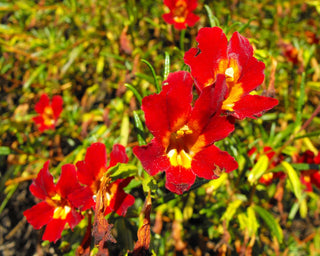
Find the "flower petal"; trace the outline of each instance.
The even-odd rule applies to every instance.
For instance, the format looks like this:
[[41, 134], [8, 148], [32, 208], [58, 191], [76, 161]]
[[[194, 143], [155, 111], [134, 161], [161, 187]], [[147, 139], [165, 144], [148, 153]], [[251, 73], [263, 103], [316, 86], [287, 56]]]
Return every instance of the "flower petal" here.
[[82, 211], [84, 211], [91, 208], [92, 206], [94, 209], [95, 203], [95, 202], [93, 199], [93, 193], [90, 187], [83, 187], [80, 189], [78, 189], [73, 192], [70, 194], [68, 196], [69, 201], [71, 202], [74, 207], [78, 208]]
[[51, 242], [55, 242], [61, 238], [61, 234], [65, 226], [66, 222], [66, 220], [56, 219], [52, 219], [52, 221], [50, 221], [46, 227], [45, 231], [42, 237], [43, 240], [47, 240]]
[[125, 150], [125, 147], [119, 144], [115, 144], [110, 154], [110, 159], [109, 168], [116, 165], [118, 163], [127, 163], [128, 161], [129, 160]]
[[50, 100], [47, 94], [42, 94], [39, 101], [36, 103], [35, 107], [35, 111], [40, 114], [42, 114], [44, 111], [45, 107], [49, 106], [50, 104]]
[[230, 172], [238, 168], [238, 165], [234, 158], [230, 156], [227, 152], [219, 150], [216, 146], [212, 145], [197, 153], [193, 158], [192, 165], [192, 169], [195, 174], [200, 177], [207, 179], [214, 179], [220, 176], [220, 173], [224, 171], [226, 172]]
[[149, 174], [153, 176], [157, 174], [158, 172], [165, 171], [170, 167], [170, 163], [168, 158], [165, 153], [164, 148], [156, 139], [153, 139], [148, 145], [142, 146], [137, 146], [133, 148], [133, 152], [136, 156], [141, 162], [143, 166], [143, 167]]
[[36, 229], [39, 229], [45, 225], [52, 219], [54, 211], [54, 207], [50, 206], [47, 202], [43, 201], [30, 208], [23, 212], [23, 214], [26, 218], [29, 223]]
[[186, 191], [190, 189], [190, 188], [194, 182], [196, 177], [192, 170], [191, 169], [187, 169], [181, 166], [171, 166], [166, 172], [166, 185], [165, 185], [167, 189], [177, 194], [182, 194]]
[[79, 161], [76, 163], [77, 169], [77, 173], [79, 181], [83, 184], [90, 185], [95, 181], [100, 179], [103, 174], [103, 172], [106, 168], [107, 160], [106, 148], [104, 144], [99, 142], [97, 143], [93, 143], [87, 150], [84, 161]]
[[62, 169], [60, 177], [56, 185], [57, 191], [61, 197], [66, 198], [67, 198], [69, 194], [73, 193], [75, 190], [80, 189], [82, 188], [77, 179], [75, 166], [71, 164], [67, 164], [63, 165], [61, 169]]
[[120, 179], [115, 182], [111, 185], [116, 187], [116, 190], [111, 200], [110, 201], [110, 205], [106, 208], [105, 215], [106, 215], [112, 212], [116, 212], [118, 215], [123, 216], [126, 214], [128, 208], [134, 204], [135, 198], [131, 195], [124, 192], [123, 188], [126, 187], [133, 178], [134, 177], [130, 177], [125, 179]]
[[190, 12], [187, 17], [186, 22], [188, 25], [189, 26], [191, 27], [195, 25], [197, 21], [198, 22], [200, 18], [200, 17], [195, 14]]
[[43, 167], [38, 174], [37, 177], [30, 186], [30, 192], [35, 196], [39, 198], [44, 200], [46, 197], [50, 197], [55, 195], [56, 191], [56, 187], [54, 183], [53, 182], [53, 177], [49, 172], [49, 168], [48, 170], [49, 165], [49, 161], [47, 161], [44, 165]]
[[71, 208], [71, 210], [66, 217], [66, 220], [72, 230], [83, 218], [83, 216], [73, 208], [72, 210]]
[[142, 109], [145, 113], [146, 125], [152, 134], [166, 147], [169, 142], [168, 137], [171, 131], [175, 131], [182, 127], [185, 124], [191, 110], [192, 90], [193, 80], [188, 72], [180, 71], [169, 74], [168, 79], [163, 83], [164, 85], [160, 94], [156, 94], [145, 97], [142, 101]]
[[216, 79], [216, 75], [219, 73], [223, 74], [228, 65], [227, 54], [227, 48], [228, 42], [226, 37], [221, 28], [217, 27], [210, 28], [206, 27], [199, 30], [198, 35], [196, 39], [198, 42], [198, 48], [192, 48], [185, 53], [184, 58], [185, 63], [190, 66], [192, 76], [193, 76], [196, 82], [196, 86], [201, 90], [206, 86], [214, 83]]
[[278, 104], [278, 100], [270, 97], [266, 97], [257, 95], [247, 95], [243, 97], [237, 102], [236, 102], [233, 108], [234, 112], [234, 116], [239, 119], [243, 119], [246, 117], [255, 118], [255, 116], [259, 116], [261, 115], [263, 111], [265, 111], [269, 110]]
[[196, 101], [189, 120], [188, 125], [189, 128], [194, 131], [197, 131], [199, 134], [202, 133], [203, 128], [209, 123], [213, 115], [220, 111], [222, 103], [227, 92], [227, 88], [224, 75], [218, 75], [217, 80], [214, 86], [213, 85], [205, 87], [202, 91], [199, 97]]
[[205, 146], [208, 146], [212, 144], [217, 141], [221, 140], [227, 137], [230, 133], [234, 131], [234, 124], [229, 121], [227, 117], [223, 116], [215, 115], [210, 120], [209, 124], [203, 130], [201, 135], [199, 135], [198, 139], [194, 145], [191, 150], [193, 152], [198, 152], [202, 150]]
[[52, 100], [51, 105], [55, 119], [57, 119], [61, 113], [63, 109], [63, 100], [61, 96], [57, 95], [55, 96], [53, 96]]

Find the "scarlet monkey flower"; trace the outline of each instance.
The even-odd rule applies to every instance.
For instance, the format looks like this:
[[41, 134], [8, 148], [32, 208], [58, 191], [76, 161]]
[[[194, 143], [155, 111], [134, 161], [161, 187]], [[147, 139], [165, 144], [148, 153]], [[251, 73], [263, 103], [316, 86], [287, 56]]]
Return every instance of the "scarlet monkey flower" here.
[[35, 108], [35, 110], [39, 115], [33, 118], [33, 120], [37, 125], [40, 131], [42, 132], [48, 129], [54, 129], [57, 121], [62, 111], [63, 103], [61, 96], [53, 96], [51, 104], [49, 98], [47, 94], [42, 94], [40, 100], [36, 103]]
[[[259, 182], [267, 186], [271, 184], [274, 180], [278, 178], [281, 179], [285, 178], [285, 173], [281, 172], [269, 172], [262, 175], [262, 176], [259, 180]], [[275, 153], [271, 147], [267, 146], [266, 145], [263, 149], [263, 152], [268, 158], [270, 161], [275, 155]], [[273, 161], [270, 165], [271, 168], [273, 168], [280, 164], [281, 161], [283, 157], [281, 156], [277, 157], [279, 158], [273, 160]], [[248, 153], [249, 157], [250, 156], [257, 152], [257, 148], [253, 147]], [[259, 152], [256, 157], [257, 160], [259, 156]]]
[[[49, 161], [47, 161], [32, 184], [30, 186], [31, 193], [36, 197], [42, 200], [40, 203], [27, 210], [23, 213], [27, 220], [35, 229], [39, 229], [45, 225], [47, 225], [44, 233], [42, 239], [54, 242], [61, 238], [61, 234], [67, 223], [72, 229], [78, 224], [83, 217], [77, 208], [85, 210], [82, 205], [86, 204], [86, 200], [91, 200], [90, 193], [83, 193], [84, 188], [79, 184], [76, 175], [76, 170], [73, 164], [69, 164], [63, 165], [60, 178], [56, 184], [54, 184], [52, 175], [48, 171]], [[87, 197], [82, 196], [82, 200], [79, 205], [79, 201], [74, 201], [73, 198], [78, 198], [79, 192], [83, 195], [87, 194]]]
[[[113, 149], [110, 155], [110, 162], [107, 167], [107, 155], [105, 145], [99, 142], [97, 143], [93, 143], [87, 150], [84, 161], [80, 161], [76, 163], [77, 169], [77, 173], [80, 183], [87, 185], [95, 196], [98, 193], [102, 179], [110, 179], [104, 175], [110, 167], [114, 166], [118, 163], [128, 163], [128, 158], [126, 154], [125, 149], [122, 145], [117, 144], [113, 146]], [[108, 205], [106, 205], [104, 214], [106, 215], [112, 212], [115, 212], [119, 215], [123, 216], [126, 214], [127, 210], [134, 202], [134, 197], [131, 195], [124, 192], [123, 188], [127, 186], [133, 177], [123, 179], [119, 179], [114, 182], [104, 182], [109, 186], [103, 189], [107, 190], [106, 195]], [[91, 201], [91, 206], [95, 207], [95, 202]]]
[[160, 93], [145, 97], [142, 101], [142, 109], [145, 114], [146, 125], [154, 137], [148, 145], [134, 147], [133, 152], [141, 162], [145, 170], [152, 176], [160, 172], [166, 172], [166, 188], [175, 193], [180, 194], [188, 190], [195, 181], [196, 176], [208, 179], [217, 179], [222, 171], [230, 172], [238, 167], [237, 163], [234, 158], [227, 153], [214, 146], [214, 142], [222, 139], [228, 136], [234, 129], [234, 125], [229, 122], [226, 117], [220, 115], [221, 105], [227, 89], [223, 75], [218, 76], [215, 87], [211, 86], [204, 88], [202, 93], [195, 102], [194, 107], [191, 106], [193, 96], [192, 95], [193, 80], [188, 72], [181, 71], [169, 74]]
[[228, 92], [226, 97], [223, 102], [222, 107], [223, 112], [231, 115], [239, 119], [243, 119], [246, 117], [254, 118], [261, 115], [263, 111], [269, 110], [279, 103], [277, 100], [269, 97], [254, 95], [250, 95], [250, 92], [257, 88], [264, 81], [264, 70], [265, 66], [263, 62], [257, 60], [253, 55], [253, 49], [248, 40], [237, 32], [234, 33], [228, 43], [227, 37], [219, 27], [210, 28], [206, 27], [199, 30], [197, 37], [198, 48], [192, 48], [185, 53], [184, 59], [185, 63], [189, 65], [197, 87], [200, 92], [206, 87], [215, 83], [218, 74], [224, 74], [226, 77]]
[[165, 14], [164, 13], [162, 17], [168, 24], [173, 24], [176, 29], [181, 30], [186, 28], [186, 25], [190, 26], [190, 27], [195, 25], [195, 24], [199, 19], [199, 17], [192, 12], [192, 11], [196, 9], [197, 5], [197, 0], [165, 0], [164, 3], [170, 10], [170, 12]]
[[[301, 171], [300, 181], [306, 186], [305, 190], [308, 192], [312, 192], [313, 191], [312, 184], [316, 186], [316, 187], [320, 189], [320, 171], [315, 169], [311, 169], [306, 171]], [[303, 155], [298, 156], [297, 161], [299, 163], [318, 164], [319, 166], [320, 162], [320, 151], [316, 157], [312, 151], [308, 150], [301, 154]]]

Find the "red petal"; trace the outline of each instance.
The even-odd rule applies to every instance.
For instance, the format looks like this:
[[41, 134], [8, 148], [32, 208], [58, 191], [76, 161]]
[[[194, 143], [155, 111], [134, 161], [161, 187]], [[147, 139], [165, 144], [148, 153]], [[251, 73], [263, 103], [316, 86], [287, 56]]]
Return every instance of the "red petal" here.
[[189, 13], [187, 17], [186, 22], [188, 25], [189, 26], [191, 27], [195, 25], [197, 21], [198, 23], [199, 19], [201, 18], [193, 13]]
[[191, 130], [196, 131], [200, 134], [205, 126], [210, 122], [210, 118], [217, 112], [220, 111], [222, 102], [227, 92], [227, 88], [225, 80], [224, 75], [218, 75], [216, 84], [213, 86], [208, 86], [203, 89], [199, 97], [196, 101], [189, 120], [188, 125]]
[[53, 110], [53, 112], [55, 119], [57, 119], [61, 113], [63, 109], [63, 100], [61, 96], [57, 95], [52, 98], [52, 101], [51, 106]]
[[36, 103], [35, 107], [35, 111], [40, 114], [42, 114], [44, 111], [45, 107], [49, 106], [50, 104], [50, 100], [47, 94], [42, 94], [39, 101]]
[[42, 237], [43, 240], [47, 240], [51, 242], [55, 242], [61, 238], [61, 234], [65, 226], [66, 222], [66, 220], [56, 219], [51, 219], [53, 220], [49, 222]]
[[196, 9], [198, 4], [197, 0], [188, 0], [187, 3], [187, 7], [190, 12]]
[[133, 152], [136, 156], [141, 162], [144, 168], [149, 174], [153, 176], [157, 174], [158, 172], [165, 171], [170, 167], [170, 163], [168, 158], [166, 154], [165, 153], [164, 148], [160, 143], [155, 140], [157, 139], [153, 139], [148, 145], [144, 146], [137, 146], [133, 148]]
[[178, 30], [181, 30], [186, 29], [186, 21], [182, 22], [177, 22], [174, 21], [173, 25], [174, 23], [174, 28]]
[[163, 14], [162, 17], [166, 23], [170, 24], [174, 24], [173, 16], [171, 12], [169, 13]]
[[103, 174], [103, 172], [106, 167], [107, 162], [107, 158], [106, 149], [104, 144], [97, 142], [99, 143], [93, 143], [87, 150], [84, 161], [80, 161], [76, 163], [77, 169], [77, 173], [79, 181], [83, 184], [90, 185], [95, 181], [100, 179]]
[[240, 67], [246, 66], [250, 58], [251, 59], [253, 55], [253, 49], [248, 40], [248, 39], [243, 36], [238, 33], [240, 32], [234, 32], [229, 42], [227, 51], [228, 53], [228, 57], [234, 59], [236, 59]]
[[134, 177], [130, 177], [125, 179], [119, 179], [113, 183], [117, 184], [117, 189], [110, 202], [110, 206], [106, 209], [105, 214], [106, 215], [111, 212], [116, 212], [118, 215], [123, 216], [126, 214], [128, 208], [134, 204], [135, 198], [131, 195], [124, 192], [123, 188], [126, 187], [133, 178]]
[[233, 108], [234, 112], [233, 114], [236, 118], [240, 119], [244, 119], [246, 117], [255, 118], [255, 116], [257, 116], [261, 115], [263, 111], [265, 111], [269, 110], [278, 104], [278, 100], [270, 97], [267, 97], [255, 95], [247, 95], [243, 97], [237, 102], [236, 102]]
[[75, 166], [71, 164], [66, 164], [62, 166], [62, 169], [60, 177], [56, 185], [57, 191], [61, 196], [63, 198], [67, 198], [69, 194], [70, 194], [76, 190], [81, 189], [81, 185], [79, 183], [77, 179]]
[[119, 144], [115, 144], [110, 154], [110, 159], [109, 168], [116, 165], [118, 163], [127, 163], [128, 161], [129, 160], [125, 150], [125, 147]]
[[221, 171], [230, 172], [238, 168], [238, 165], [234, 158], [230, 156], [227, 152], [219, 150], [216, 146], [212, 145], [197, 153], [193, 158], [192, 165], [192, 169], [195, 174], [200, 177], [207, 179], [213, 179], [219, 177]]
[[169, 133], [171, 131], [175, 131], [182, 127], [185, 124], [191, 110], [192, 90], [193, 81], [188, 72], [181, 71], [169, 74], [168, 79], [164, 81], [164, 85], [160, 94], [156, 94], [145, 97], [142, 102], [142, 108], [145, 114], [146, 124], [151, 133], [160, 141], [161, 140], [165, 147], [167, 146]]
[[[211, 118], [209, 123], [204, 129], [199, 137], [199, 142], [204, 139], [206, 143], [202, 143], [200, 144], [205, 144], [205, 146], [209, 145], [215, 142], [223, 139], [227, 137], [230, 133], [234, 131], [234, 124], [233, 124], [229, 122], [227, 117], [223, 116], [216, 115]], [[194, 145], [197, 146], [197, 143]]]
[[315, 172], [310, 176], [312, 184], [313, 184], [320, 189], [320, 172], [318, 171]]
[[74, 207], [79, 208], [80, 208], [82, 212], [95, 206], [95, 203], [93, 199], [93, 193], [90, 187], [84, 187], [80, 189], [78, 189], [72, 193], [68, 196], [69, 201], [73, 204]]
[[170, 10], [174, 8], [175, 6], [175, 4], [176, 0], [164, 0], [164, 3]]
[[197, 86], [200, 90], [205, 86], [214, 83], [216, 78], [221, 60], [226, 60], [224, 65], [227, 65], [227, 47], [228, 43], [227, 39], [221, 28], [216, 27], [210, 28], [205, 27], [199, 30], [197, 38], [198, 44], [198, 48], [192, 48], [184, 54], [184, 59], [185, 63], [190, 66], [192, 76], [193, 76], [196, 81]]
[[191, 169], [187, 169], [181, 166], [171, 166], [166, 172], [166, 185], [165, 185], [167, 189], [177, 194], [182, 194], [189, 189], [194, 182], [196, 177], [194, 173], [193, 173]]
[[23, 214], [26, 218], [29, 223], [36, 229], [39, 229], [45, 225], [52, 219], [54, 211], [54, 208], [44, 201], [35, 205], [31, 208], [23, 212]]
[[56, 192], [56, 187], [54, 183], [53, 182], [53, 178], [51, 174], [50, 175], [48, 167], [49, 165], [49, 161], [47, 161], [44, 165], [43, 167], [38, 174], [37, 177], [30, 186], [30, 192], [35, 196], [39, 198], [45, 200], [47, 196], [48, 197], [54, 196]]
[[71, 229], [73, 229], [83, 218], [83, 216], [74, 209], [71, 209], [71, 210], [66, 217], [66, 221], [67, 221]]

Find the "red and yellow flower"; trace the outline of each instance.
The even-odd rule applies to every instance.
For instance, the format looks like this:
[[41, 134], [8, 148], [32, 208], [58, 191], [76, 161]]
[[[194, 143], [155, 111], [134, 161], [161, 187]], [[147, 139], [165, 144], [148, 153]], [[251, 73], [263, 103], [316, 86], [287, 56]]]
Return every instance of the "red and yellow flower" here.
[[160, 172], [166, 172], [166, 188], [175, 193], [181, 194], [190, 188], [195, 181], [196, 176], [207, 179], [215, 179], [224, 171], [229, 172], [237, 168], [237, 161], [226, 152], [222, 151], [213, 144], [215, 142], [224, 138], [230, 134], [234, 129], [234, 125], [229, 122], [226, 116], [221, 116], [220, 113], [221, 106], [227, 89], [223, 75], [218, 76], [215, 86], [209, 86], [204, 89], [192, 108], [193, 93], [192, 95], [193, 80], [188, 72], [180, 71], [169, 75], [160, 93], [144, 97], [142, 103], [142, 109], [145, 114], [146, 125], [154, 137], [148, 145], [142, 146], [138, 146], [133, 149], [134, 154], [138, 157], [146, 171], [153, 176]]
[[[301, 175], [300, 178], [301, 182], [305, 185], [305, 191], [309, 192], [313, 192], [312, 184], [316, 186], [319, 190], [320, 188], [320, 171], [315, 169], [311, 169], [306, 171], [301, 171]], [[312, 151], [308, 150], [301, 155], [297, 157], [297, 161], [295, 162], [302, 163], [315, 164], [319, 165], [320, 163], [320, 151], [316, 157]]]
[[180, 30], [185, 29], [187, 25], [191, 27], [195, 25], [195, 24], [199, 19], [199, 17], [193, 13], [197, 6], [197, 0], [165, 0], [164, 3], [170, 10], [170, 12], [165, 14], [162, 16], [165, 21], [169, 24], [173, 24], [175, 28]]
[[[105, 145], [99, 142], [97, 143], [93, 143], [87, 150], [84, 161], [80, 161], [76, 163], [77, 169], [77, 173], [79, 181], [89, 187], [94, 195], [97, 195], [101, 185], [102, 179], [110, 179], [105, 174], [110, 167], [114, 166], [118, 163], [128, 163], [128, 158], [126, 154], [125, 149], [122, 145], [117, 144], [113, 146], [113, 149], [110, 155], [110, 161], [108, 166], [107, 163], [107, 155]], [[105, 205], [105, 215], [114, 212], [122, 216], [126, 215], [127, 210], [134, 202], [134, 197], [131, 195], [124, 192], [123, 188], [127, 186], [133, 177], [130, 177], [125, 179], [119, 179], [113, 182], [103, 182], [108, 186], [104, 188], [106, 192], [105, 198], [107, 198], [107, 205]], [[95, 202], [92, 202], [91, 206], [95, 207]]]
[[[42, 239], [54, 242], [61, 238], [61, 234], [67, 223], [72, 230], [77, 225], [83, 217], [79, 211], [79, 209], [85, 210], [84, 205], [87, 204], [87, 200], [91, 200], [92, 196], [91, 191], [87, 190], [79, 184], [76, 175], [76, 170], [74, 165], [70, 164], [63, 165], [60, 178], [56, 184], [54, 184], [52, 175], [49, 172], [48, 166], [50, 165], [48, 160], [40, 171], [37, 177], [30, 186], [31, 193], [42, 201], [23, 213], [27, 220], [35, 229], [39, 229], [46, 225], [47, 225], [44, 233]], [[80, 201], [79, 199], [78, 194], [82, 194]], [[75, 197], [78, 200], [74, 200]]]
[[44, 131], [48, 129], [54, 129], [57, 121], [62, 111], [63, 103], [62, 97], [57, 95], [53, 97], [51, 103], [49, 98], [47, 94], [42, 94], [40, 100], [36, 103], [35, 108], [35, 110], [39, 115], [33, 118], [33, 120], [37, 125], [40, 131]]
[[263, 62], [257, 60], [253, 55], [253, 49], [248, 40], [237, 32], [233, 34], [229, 42], [226, 37], [221, 28], [217, 27], [210, 28], [206, 27], [199, 30], [197, 37], [198, 47], [192, 48], [185, 53], [184, 60], [186, 64], [190, 66], [192, 76], [199, 91], [206, 87], [215, 83], [218, 74], [224, 74], [226, 77], [228, 92], [222, 104], [222, 110], [226, 113], [240, 119], [247, 117], [253, 118], [262, 114], [262, 112], [270, 109], [279, 103], [273, 98], [249, 94], [255, 89], [262, 84], [264, 77], [264, 70], [265, 66]]

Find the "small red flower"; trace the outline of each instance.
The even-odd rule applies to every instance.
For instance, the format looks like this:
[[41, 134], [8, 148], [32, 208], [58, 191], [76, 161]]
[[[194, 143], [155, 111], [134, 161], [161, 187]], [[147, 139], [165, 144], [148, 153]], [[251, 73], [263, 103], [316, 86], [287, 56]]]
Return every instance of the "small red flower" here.
[[[309, 192], [313, 192], [312, 184], [316, 186], [316, 187], [320, 189], [320, 171], [318, 170], [311, 169], [306, 171], [301, 171], [300, 181], [306, 186], [305, 191]], [[318, 164], [319, 166], [320, 162], [320, 151], [316, 157], [313, 152], [309, 150], [306, 150], [302, 155], [298, 156], [297, 161], [299, 163]]]
[[[122, 145], [117, 144], [113, 146], [113, 149], [110, 155], [110, 162], [107, 167], [107, 155], [105, 145], [101, 143], [93, 143], [87, 150], [84, 161], [80, 161], [76, 163], [77, 169], [77, 173], [80, 183], [87, 185], [95, 196], [99, 192], [101, 182], [105, 174], [110, 167], [114, 166], [118, 163], [128, 163], [128, 158], [126, 154], [125, 149]], [[110, 183], [107, 182], [108, 186], [105, 190], [107, 190], [106, 197], [109, 205], [105, 205], [105, 215], [115, 211], [118, 215], [124, 216], [126, 214], [127, 210], [134, 202], [134, 197], [131, 195], [124, 192], [123, 188], [127, 186], [133, 177], [131, 177], [124, 179], [119, 179], [114, 182]], [[95, 202], [91, 202], [91, 207], [95, 207]]]
[[[40, 171], [37, 177], [30, 186], [30, 190], [32, 194], [42, 200], [41, 202], [29, 209], [23, 213], [27, 220], [35, 229], [39, 229], [46, 225], [47, 225], [44, 233], [42, 239], [54, 242], [61, 238], [61, 234], [67, 223], [72, 229], [78, 224], [83, 217], [77, 208], [83, 209], [83, 205], [86, 204], [86, 200], [91, 200], [92, 194], [90, 190], [87, 190], [79, 184], [76, 175], [76, 171], [74, 165], [69, 164], [63, 165], [60, 178], [56, 184], [54, 184], [52, 175], [49, 172], [48, 166], [50, 165], [48, 160]], [[82, 198], [81, 202], [72, 200], [78, 197], [79, 192], [82, 194]]]
[[53, 96], [51, 104], [49, 98], [47, 94], [42, 94], [40, 99], [36, 104], [35, 106], [35, 110], [39, 115], [33, 118], [33, 120], [37, 125], [40, 131], [42, 132], [48, 129], [54, 129], [57, 121], [62, 111], [63, 103], [62, 97], [60, 96]]
[[169, 74], [160, 93], [144, 97], [142, 103], [142, 109], [145, 114], [146, 125], [150, 131], [154, 136], [153, 140], [146, 146], [138, 146], [133, 149], [134, 154], [138, 157], [146, 171], [153, 176], [160, 172], [166, 172], [166, 188], [175, 193], [181, 194], [190, 188], [197, 176], [207, 179], [217, 179], [222, 171], [230, 172], [238, 167], [237, 163], [234, 158], [227, 153], [214, 146], [214, 142], [222, 139], [229, 135], [234, 129], [234, 125], [230, 123], [226, 117], [220, 115], [221, 105], [227, 89], [223, 75], [218, 77], [215, 87], [211, 86], [204, 88], [202, 93], [196, 101], [193, 107], [191, 105], [193, 96], [192, 92], [193, 80], [188, 72], [181, 71]]
[[264, 81], [264, 70], [265, 66], [263, 62], [257, 60], [253, 55], [253, 49], [248, 40], [237, 32], [234, 33], [228, 43], [227, 37], [219, 27], [210, 28], [206, 27], [199, 30], [197, 37], [198, 48], [192, 48], [185, 53], [184, 60], [186, 64], [190, 66], [192, 76], [194, 77], [197, 88], [201, 92], [205, 87], [215, 83], [218, 74], [224, 74], [226, 77], [228, 92], [222, 104], [222, 110], [226, 113], [231, 115], [239, 119], [243, 119], [246, 117], [254, 118], [261, 115], [263, 111], [269, 110], [278, 104], [278, 100], [268, 97], [256, 95], [250, 95], [250, 92], [257, 88]]
[[192, 11], [196, 9], [197, 5], [197, 0], [165, 0], [164, 3], [170, 10], [170, 12], [165, 14], [162, 16], [165, 21], [169, 24], [173, 24], [175, 28], [180, 30], [185, 29], [187, 25], [191, 27], [195, 25], [195, 24], [199, 19], [199, 17], [192, 12]]
[[[262, 176], [259, 180], [259, 182], [267, 186], [271, 184], [275, 179], [284, 179], [285, 177], [285, 173], [283, 172], [269, 172], [262, 175]], [[263, 149], [263, 154], [265, 154], [268, 158], [270, 160], [274, 157], [275, 153], [271, 147], [267, 146], [266, 145]], [[282, 156], [279, 156], [279, 158], [272, 160], [274, 161], [270, 164], [270, 168], [273, 168], [280, 164], [283, 158]], [[254, 154], [257, 150], [257, 148], [253, 147], [252, 149], [248, 151], [248, 155], [250, 156]], [[256, 159], [260, 158], [259, 157], [259, 154], [257, 154]]]

